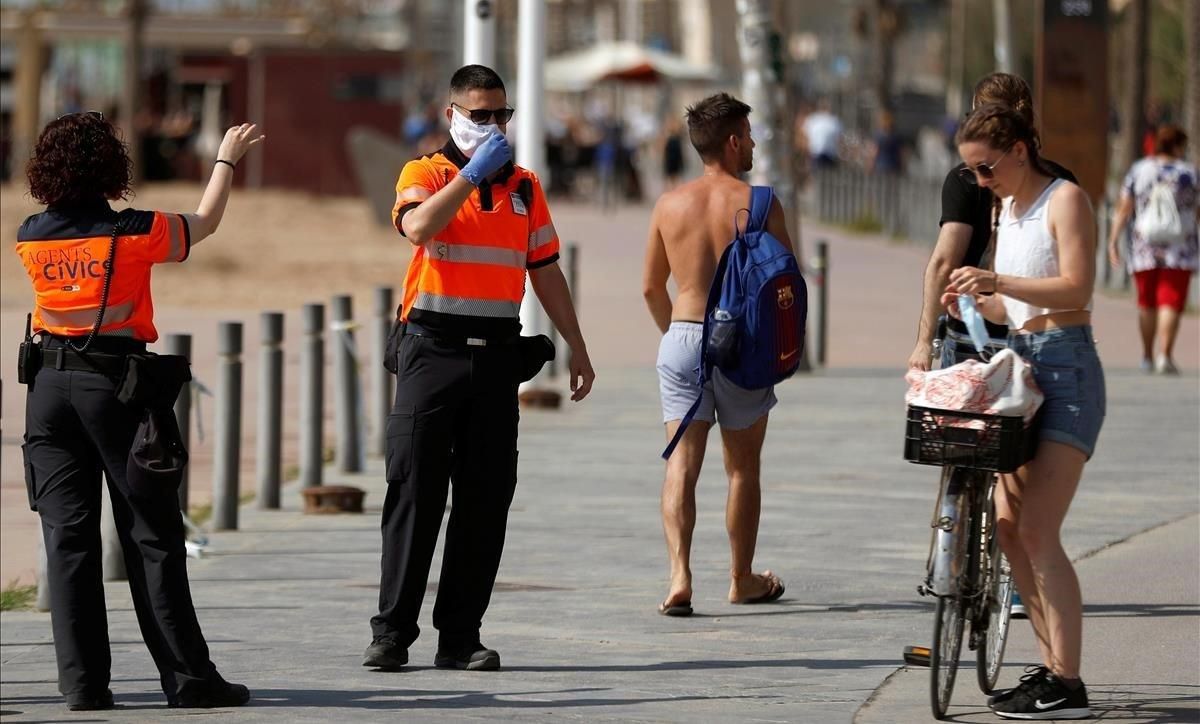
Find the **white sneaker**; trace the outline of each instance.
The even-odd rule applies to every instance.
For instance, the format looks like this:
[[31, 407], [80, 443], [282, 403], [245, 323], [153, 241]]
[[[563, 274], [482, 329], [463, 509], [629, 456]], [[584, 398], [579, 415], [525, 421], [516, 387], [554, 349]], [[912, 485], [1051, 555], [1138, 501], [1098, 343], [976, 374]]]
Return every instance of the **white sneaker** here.
[[1153, 360], [1149, 358], [1142, 358], [1139, 368], [1143, 373], [1150, 374], [1155, 371], [1154, 364]]
[[1179, 370], [1171, 359], [1165, 356], [1159, 356], [1155, 363], [1155, 371], [1157, 374], [1170, 376], [1179, 375]]

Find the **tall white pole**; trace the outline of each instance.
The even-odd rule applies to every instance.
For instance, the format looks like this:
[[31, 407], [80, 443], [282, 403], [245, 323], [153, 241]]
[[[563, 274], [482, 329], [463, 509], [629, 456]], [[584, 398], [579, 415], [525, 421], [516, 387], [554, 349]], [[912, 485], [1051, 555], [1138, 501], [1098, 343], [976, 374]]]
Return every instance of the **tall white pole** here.
[[994, 53], [996, 69], [1001, 72], [1013, 73], [1015, 66], [1012, 45], [1012, 16], [1010, 0], [994, 0]]
[[[544, 137], [544, 82], [545, 32], [545, 0], [520, 0], [518, 10], [518, 79], [515, 119], [517, 123], [516, 150], [516, 163], [542, 177], [546, 172]], [[532, 293], [526, 293], [521, 309], [521, 322], [527, 334], [538, 334], [549, 331], [543, 328], [541, 307]]]
[[543, 176], [546, 171], [544, 139], [544, 71], [545, 49], [545, 0], [520, 0], [519, 7], [518, 51], [518, 81], [515, 118], [517, 122], [516, 153], [517, 164]]
[[496, 3], [492, 0], [463, 0], [464, 34], [463, 65], [479, 64], [495, 69], [495, 21]]

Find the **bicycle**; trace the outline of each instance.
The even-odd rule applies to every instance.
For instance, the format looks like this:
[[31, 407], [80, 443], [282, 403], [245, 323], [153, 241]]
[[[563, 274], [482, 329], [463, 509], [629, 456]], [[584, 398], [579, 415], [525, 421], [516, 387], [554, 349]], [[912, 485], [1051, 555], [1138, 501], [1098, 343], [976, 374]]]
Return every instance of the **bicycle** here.
[[[1011, 602], [1014, 585], [1010, 567], [999, 548], [995, 525], [994, 493], [997, 473], [1011, 472], [1032, 457], [1037, 436], [1028, 434], [1021, 417], [1010, 417], [909, 406], [906, 426], [905, 459], [913, 463], [943, 466], [932, 526], [933, 531], [924, 581], [917, 588], [919, 595], [936, 597], [934, 632], [929, 655], [931, 708], [936, 720], [945, 718], [957, 673], [965, 624], [970, 622], [969, 649], [976, 651], [977, 683], [984, 694], [992, 693], [1000, 673], [1011, 617]], [[934, 342], [934, 360], [938, 359], [947, 338], [955, 345], [954, 363], [979, 358], [969, 337], [948, 327], [946, 317], [941, 318]], [[1006, 347], [1003, 340], [992, 339], [983, 353], [989, 355]]]

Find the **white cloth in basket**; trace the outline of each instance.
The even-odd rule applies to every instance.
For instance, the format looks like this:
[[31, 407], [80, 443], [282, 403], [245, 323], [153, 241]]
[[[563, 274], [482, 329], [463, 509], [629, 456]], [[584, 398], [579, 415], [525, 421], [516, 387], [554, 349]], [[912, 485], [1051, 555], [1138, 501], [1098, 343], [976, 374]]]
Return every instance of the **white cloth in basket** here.
[[968, 360], [950, 367], [929, 371], [911, 370], [905, 375], [909, 386], [905, 401], [910, 405], [939, 409], [1013, 417], [1022, 417], [1028, 426], [1045, 398], [1034, 379], [1031, 365], [1010, 349], [1006, 349], [997, 353], [986, 363], [975, 360]]

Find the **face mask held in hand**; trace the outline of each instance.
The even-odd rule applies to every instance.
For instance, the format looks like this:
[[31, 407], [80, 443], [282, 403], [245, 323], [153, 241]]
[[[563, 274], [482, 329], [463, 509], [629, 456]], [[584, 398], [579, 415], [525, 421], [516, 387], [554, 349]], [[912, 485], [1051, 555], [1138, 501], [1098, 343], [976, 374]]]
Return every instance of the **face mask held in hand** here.
[[977, 351], [982, 354], [989, 340], [988, 334], [984, 318], [978, 310], [973, 296], [968, 294], [960, 294], [957, 299], [959, 311], [963, 322], [967, 328], [972, 341]]

